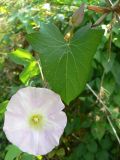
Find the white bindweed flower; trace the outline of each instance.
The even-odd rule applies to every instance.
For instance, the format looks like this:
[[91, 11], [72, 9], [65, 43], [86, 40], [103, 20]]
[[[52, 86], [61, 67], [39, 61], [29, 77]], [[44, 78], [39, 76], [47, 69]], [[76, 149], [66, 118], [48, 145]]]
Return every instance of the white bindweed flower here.
[[59, 95], [48, 89], [44, 88], [27, 87], [27, 88], [20, 89], [15, 95], [13, 95], [7, 107], [7, 111], [5, 113], [5, 118], [4, 125], [3, 129], [9, 141], [20, 148], [23, 152], [26, 152], [30, 154], [37, 155], [44, 155], [51, 151], [55, 146], [59, 145], [59, 141], [61, 136], [62, 135], [67, 122], [67, 118], [65, 113], [62, 110], [64, 109], [64, 105], [61, 100]]

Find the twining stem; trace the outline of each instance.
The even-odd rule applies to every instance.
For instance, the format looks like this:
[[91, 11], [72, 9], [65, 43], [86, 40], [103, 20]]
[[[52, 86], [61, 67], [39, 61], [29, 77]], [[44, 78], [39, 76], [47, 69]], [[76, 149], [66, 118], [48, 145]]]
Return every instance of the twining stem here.
[[46, 88], [47, 87], [48, 87], [43, 74], [42, 69], [40, 62], [40, 60], [38, 61], [37, 62], [39, 68], [42, 81], [42, 86]]
[[[111, 51], [112, 39], [112, 29], [111, 27], [109, 38], [108, 45], [109, 45], [108, 50], [108, 57], [109, 55], [108, 60], [108, 64], [110, 62], [111, 56]], [[112, 25], [110, 26], [112, 27]]]
[[108, 5], [110, 6], [114, 5], [113, 4], [111, 0], [105, 0]]
[[43, 83], [45, 81], [44, 76], [42, 70], [42, 68], [39, 61], [37, 61], [37, 62], [40, 72]]
[[110, 125], [117, 139], [120, 145], [120, 139], [113, 125], [109, 116], [107, 114], [107, 118]]
[[101, 79], [100, 88], [100, 90], [103, 85], [104, 80], [105, 76], [105, 71], [104, 71]]
[[89, 84], [86, 84], [87, 87], [93, 94], [102, 105], [104, 108], [106, 112], [106, 116], [109, 123], [113, 131], [113, 133], [114, 133], [119, 144], [120, 146], [120, 139], [115, 129], [109, 116], [107, 113], [107, 110], [111, 115], [111, 113], [106, 105], [95, 92], [91, 87]]
[[111, 113], [109, 109], [105, 104], [95, 92], [91, 87], [89, 84], [86, 84], [87, 87], [93, 94], [97, 99], [103, 106], [106, 110], [107, 111], [109, 111], [107, 112], [111, 114]]
[[111, 47], [112, 43], [112, 31], [114, 23], [114, 16], [115, 16], [113, 12], [112, 17], [112, 19], [110, 25], [110, 30], [108, 43], [109, 47], [108, 45], [108, 57], [109, 55], [108, 60], [108, 64], [110, 62], [111, 56], [111, 49], [112, 45]]
[[120, 2], [120, 0], [118, 0], [113, 4], [111, 5], [114, 7], [116, 7]]
[[104, 20], [109, 13], [104, 13], [92, 26], [92, 27], [96, 27], [100, 25]]

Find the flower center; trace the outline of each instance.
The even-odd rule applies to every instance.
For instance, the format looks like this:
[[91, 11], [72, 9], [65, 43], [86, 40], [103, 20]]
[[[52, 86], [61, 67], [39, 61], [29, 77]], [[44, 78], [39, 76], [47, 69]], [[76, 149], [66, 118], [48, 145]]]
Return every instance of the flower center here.
[[31, 119], [34, 124], [38, 124], [40, 120], [41, 119], [43, 118], [39, 115], [33, 115], [32, 118], [33, 119]]
[[37, 129], [41, 129], [43, 126], [45, 122], [44, 117], [43, 115], [39, 114], [34, 114], [30, 116], [29, 120], [29, 124], [32, 128]]

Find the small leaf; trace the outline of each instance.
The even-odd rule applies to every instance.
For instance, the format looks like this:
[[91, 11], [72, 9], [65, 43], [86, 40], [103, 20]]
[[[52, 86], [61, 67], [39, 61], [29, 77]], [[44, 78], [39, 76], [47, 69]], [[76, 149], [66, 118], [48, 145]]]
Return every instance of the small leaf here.
[[91, 128], [91, 132], [94, 138], [101, 140], [105, 133], [105, 128], [106, 124], [102, 121], [98, 121], [94, 123]]
[[91, 127], [92, 121], [90, 118], [86, 117], [86, 119], [82, 122], [81, 127], [82, 128], [87, 128]]
[[120, 130], [120, 119], [119, 117], [116, 121], [116, 124]]
[[[35, 156], [27, 154], [28, 153], [24, 153], [22, 156], [21, 160], [35, 160]], [[41, 160], [42, 160], [42, 159], [41, 158]]]
[[29, 62], [34, 61], [35, 60], [33, 56], [28, 52], [22, 49], [18, 49], [14, 51], [9, 55], [11, 60], [12, 60], [17, 64], [24, 65], [25, 66], [29, 64]]
[[93, 57], [101, 40], [103, 34], [103, 30], [95, 30], [88, 28], [88, 25], [77, 31], [71, 40], [68, 42], [65, 41], [63, 36], [60, 32], [57, 27], [51, 24], [43, 24], [41, 27], [40, 32], [36, 32], [28, 35], [27, 38], [30, 43], [35, 51], [37, 51], [40, 55], [41, 62], [44, 76], [53, 90], [59, 94], [60, 94], [63, 100], [68, 104], [82, 92], [88, 79], [91, 70], [92, 62]]
[[109, 136], [106, 136], [105, 138], [100, 141], [100, 146], [101, 144], [102, 149], [107, 150], [109, 150], [112, 146], [112, 141]]
[[96, 153], [97, 151], [97, 143], [93, 140], [89, 141], [89, 143], [87, 144], [87, 148], [89, 152]]
[[119, 106], [120, 104], [120, 91], [119, 88], [117, 93], [113, 95], [113, 99], [115, 103], [115, 104]]
[[89, 152], [85, 154], [84, 157], [85, 160], [94, 160], [95, 158], [93, 153]]
[[65, 129], [66, 136], [67, 135], [71, 134], [71, 133], [76, 131], [80, 129], [81, 127], [80, 117], [76, 117], [70, 121], [69, 120]]
[[16, 146], [12, 145], [11, 144], [8, 148], [8, 150], [5, 156], [5, 160], [14, 160], [14, 158], [15, 158], [21, 154], [21, 152]]
[[115, 62], [115, 59], [116, 55], [113, 51], [111, 54], [111, 58], [109, 62], [108, 59], [109, 58], [107, 53], [105, 52], [102, 53], [102, 55], [100, 50], [99, 52], [97, 52], [96, 56], [95, 54], [95, 58], [101, 65], [102, 63], [103, 68], [104, 66], [105, 73], [107, 73], [111, 71], [113, 66]]
[[103, 150], [99, 151], [96, 155], [96, 159], [99, 160], [109, 160], [109, 155], [107, 151]]
[[69, 157], [67, 157], [67, 160], [81, 160], [82, 158], [81, 157], [85, 155], [87, 152], [86, 146], [82, 143], [78, 145], [73, 151]]
[[113, 66], [112, 71], [113, 76], [114, 76], [116, 83], [118, 83], [119, 86], [120, 84], [120, 64], [116, 61]]
[[65, 156], [65, 152], [64, 148], [60, 148], [60, 149], [56, 151], [56, 155], [59, 157], [61, 157]]
[[120, 47], [120, 34], [116, 35], [114, 39], [113, 38], [113, 42], [119, 49]]
[[40, 73], [39, 66], [38, 68], [37, 62], [33, 56], [28, 52], [22, 49], [17, 49], [17, 50], [13, 52], [10, 54], [10, 58], [16, 63], [24, 66], [24, 68], [22, 72], [19, 77], [21, 81], [25, 84], [28, 84], [29, 80]]
[[0, 114], [2, 114], [6, 111], [6, 107], [8, 103], [8, 100], [5, 101], [1, 103], [0, 104]]
[[49, 153], [48, 154], [48, 158], [50, 158], [50, 159], [54, 157], [56, 153], [56, 150], [55, 149], [53, 150]]
[[29, 80], [40, 73], [38, 66], [36, 61], [34, 61], [29, 64], [27, 65], [29, 66], [26, 66], [20, 75], [20, 80], [25, 84], [29, 82]]
[[106, 95], [110, 96], [114, 91], [115, 87], [115, 82], [113, 77], [108, 77], [110, 76], [104, 78], [103, 86], [106, 92]]

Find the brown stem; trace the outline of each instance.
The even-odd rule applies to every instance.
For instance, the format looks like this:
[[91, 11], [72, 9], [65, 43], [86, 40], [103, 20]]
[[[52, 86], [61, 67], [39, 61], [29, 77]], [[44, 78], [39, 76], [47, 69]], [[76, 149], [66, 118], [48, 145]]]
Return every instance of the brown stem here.
[[111, 8], [104, 7], [94, 6], [87, 6], [88, 9], [96, 12], [97, 13], [102, 13], [102, 14], [111, 12]]

